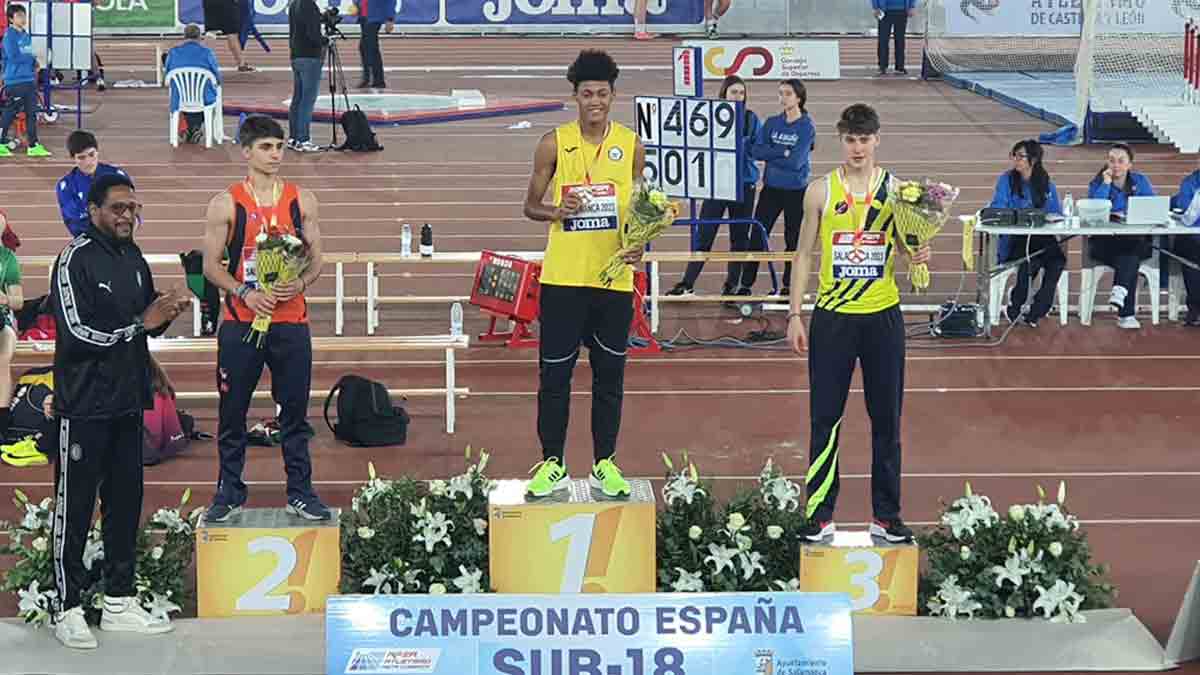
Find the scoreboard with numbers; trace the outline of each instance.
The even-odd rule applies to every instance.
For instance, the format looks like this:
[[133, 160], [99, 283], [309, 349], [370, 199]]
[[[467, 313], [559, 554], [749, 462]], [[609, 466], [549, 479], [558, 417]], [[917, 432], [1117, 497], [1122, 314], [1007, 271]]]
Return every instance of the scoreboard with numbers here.
[[712, 199], [740, 201], [743, 195], [744, 171], [743, 154], [746, 150], [743, 141], [745, 118], [743, 103], [720, 99], [641, 96], [635, 98], [635, 130], [645, 149], [647, 167], [652, 181], [659, 183], [668, 196], [687, 199]]

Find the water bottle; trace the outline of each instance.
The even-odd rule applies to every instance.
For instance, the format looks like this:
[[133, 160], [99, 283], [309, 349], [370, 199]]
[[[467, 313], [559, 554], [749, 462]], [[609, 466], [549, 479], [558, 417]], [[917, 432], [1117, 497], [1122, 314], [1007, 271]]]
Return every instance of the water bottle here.
[[401, 253], [402, 257], [411, 257], [412, 253], [412, 230], [410, 225], [408, 222], [404, 222], [402, 226], [401, 243]]
[[433, 236], [432, 228], [429, 223], [425, 223], [421, 230], [419, 252], [422, 257], [432, 257], [434, 253]]
[[463, 309], [461, 303], [455, 302], [451, 308], [451, 325], [450, 332], [452, 337], [457, 337], [462, 335], [463, 321]]
[[1076, 222], [1074, 217], [1075, 205], [1073, 194], [1068, 192], [1062, 204], [1062, 209], [1066, 222], [1067, 227], [1076, 227]]

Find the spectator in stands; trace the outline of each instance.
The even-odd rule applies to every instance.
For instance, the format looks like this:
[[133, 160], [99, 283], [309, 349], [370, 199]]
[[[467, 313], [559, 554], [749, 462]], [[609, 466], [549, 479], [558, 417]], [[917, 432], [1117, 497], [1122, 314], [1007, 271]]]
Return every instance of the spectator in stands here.
[[878, 60], [879, 72], [881, 76], [886, 74], [889, 57], [888, 39], [894, 32], [895, 50], [895, 69], [898, 74], [907, 74], [905, 63], [905, 49], [906, 31], [908, 19], [915, 13], [916, 0], [870, 0], [878, 23]]
[[[731, 0], [703, 0], [704, 4], [707, 38], [714, 39], [718, 37], [718, 23], [720, 18], [727, 12], [731, 5]], [[714, 1], [716, 5], [714, 9]]]
[[[756, 189], [759, 173], [757, 165], [749, 150], [757, 135], [761, 124], [757, 116], [747, 107], [745, 111], [745, 123], [744, 144], [746, 148], [744, 193], [742, 201], [706, 200], [701, 207], [700, 218], [704, 220], [714, 220], [723, 218], [727, 211], [730, 219], [750, 219], [754, 209]], [[689, 295], [693, 293], [694, 285], [704, 266], [703, 260], [688, 263], [683, 279], [666, 294], [674, 296]], [[718, 97], [728, 100], [748, 102], [747, 86], [741, 78], [735, 75], [725, 77]], [[719, 226], [715, 224], [696, 225], [693, 250], [706, 252], [711, 250]], [[731, 251], [744, 251], [748, 249], [750, 225], [746, 223], [729, 224], [730, 245]], [[732, 295], [740, 290], [738, 286], [741, 264], [730, 262], [726, 276], [721, 295]]]
[[[10, 367], [15, 348], [17, 322], [14, 314], [22, 309], [24, 302], [20, 265], [13, 251], [6, 247], [0, 247], [0, 392], [4, 392], [6, 403], [12, 395], [12, 385]], [[7, 404], [0, 406], [0, 435], [8, 428], [10, 410]], [[0, 231], [6, 225], [4, 216], [0, 213]]]
[[[219, 65], [213, 51], [202, 42], [203, 34], [199, 26], [195, 24], [188, 24], [184, 30], [184, 41], [178, 45], [169, 50], [166, 60], [165, 69], [168, 74], [175, 69], [188, 67], [206, 69], [213, 74], [218, 87], [222, 82], [222, 78]], [[186, 121], [188, 130], [185, 136], [186, 143], [199, 143], [203, 138], [204, 113], [185, 112], [183, 115]], [[216, 86], [206, 85], [204, 95], [204, 101], [207, 106], [215, 103], [217, 94]], [[172, 85], [170, 95], [170, 111], [177, 111], [180, 104], [180, 96], [176, 86]]]
[[9, 4], [5, 12], [9, 25], [4, 34], [2, 45], [4, 68], [4, 82], [9, 100], [0, 120], [0, 157], [10, 157], [17, 146], [17, 140], [8, 138], [8, 133], [18, 113], [24, 112], [26, 121], [26, 133], [28, 144], [26, 155], [30, 157], [48, 157], [52, 154], [38, 142], [38, 102], [36, 88], [37, 61], [33, 51], [31, 37], [27, 29], [28, 16], [24, 5]]
[[[752, 232], [750, 250], [762, 251], [767, 249], [767, 240], [779, 215], [783, 212], [785, 223], [785, 246], [787, 251], [795, 251], [798, 243], [803, 215], [804, 197], [811, 169], [810, 156], [815, 147], [815, 125], [806, 108], [807, 95], [805, 85], [798, 79], [787, 79], [779, 85], [779, 99], [783, 112], [768, 119], [761, 128], [751, 149], [753, 159], [765, 160], [763, 188], [756, 207], [754, 217], [765, 228], [766, 236], [760, 231]], [[742, 266], [738, 288], [752, 289], [757, 277], [758, 262], [750, 262]], [[791, 276], [792, 262], [787, 262], [779, 296], [788, 296]]]
[[635, 0], [634, 18], [635, 28], [635, 40], [649, 40], [654, 38], [655, 36], [647, 32], [647, 4], [648, 0]]
[[[322, 149], [311, 141], [311, 122], [321, 80], [324, 50], [329, 39], [322, 35], [322, 21], [319, 9], [314, 0], [295, 0], [288, 8], [289, 40], [293, 78], [293, 91], [289, 111], [287, 147], [300, 152], [317, 152]], [[389, 0], [375, 0], [382, 6]], [[382, 65], [380, 65], [380, 78], [382, 78]]]
[[127, 173], [118, 167], [101, 162], [99, 152], [97, 139], [93, 133], [80, 129], [72, 132], [67, 139], [67, 149], [75, 163], [75, 168], [61, 179], [57, 185], [56, 192], [62, 218], [71, 236], [75, 237], [86, 231], [92, 224], [87, 202], [87, 196], [94, 178], [110, 174], [117, 174], [128, 178]]
[[378, 36], [381, 25], [389, 35], [394, 29], [396, 0], [359, 0], [360, 6], [358, 20], [361, 26], [361, 34], [359, 48], [362, 70], [362, 78], [357, 88], [361, 89], [372, 88], [381, 89], [386, 87], [381, 51]]
[[[1190, 227], [1200, 228], [1200, 167], [1182, 180], [1179, 191], [1172, 197], [1171, 207], [1181, 213], [1184, 224]], [[1181, 265], [1187, 296], [1187, 309], [1184, 324], [1191, 327], [1200, 327], [1200, 270]], [[1174, 253], [1196, 265], [1200, 265], [1200, 233], [1193, 235], [1175, 235]]]
[[[1114, 280], [1108, 303], [1118, 314], [1118, 327], [1126, 329], [1139, 329], [1140, 324], [1134, 315], [1137, 296], [1138, 270], [1141, 261], [1151, 256], [1150, 236], [1134, 236], [1089, 237], [1088, 244], [1092, 258], [1114, 269]], [[1135, 152], [1126, 144], [1115, 144], [1109, 149], [1106, 166], [1089, 182], [1088, 197], [1094, 199], [1110, 199], [1113, 213], [1123, 213], [1127, 211], [1129, 196], [1154, 196], [1154, 189], [1145, 175], [1132, 170]]]
[[247, 63], [240, 42], [240, 36], [242, 25], [243, 3], [253, 0], [203, 0], [202, 6], [206, 31], [225, 37], [229, 50], [235, 61], [239, 72], [252, 72], [256, 69]]
[[[1033, 328], [1050, 311], [1055, 290], [1066, 263], [1066, 258], [1056, 236], [1002, 236], [999, 241], [999, 262], [1022, 260], [1007, 310], [1007, 317], [1014, 322], [1020, 320]], [[1043, 166], [1044, 151], [1040, 143], [1032, 138], [1015, 143], [1010, 154], [1012, 168], [1000, 176], [995, 185], [993, 198], [989, 206], [993, 208], [1025, 208], [1042, 209], [1048, 214], [1062, 214], [1056, 186]], [[1042, 271], [1042, 281], [1028, 312], [1021, 311], [1028, 297], [1031, 279]]]

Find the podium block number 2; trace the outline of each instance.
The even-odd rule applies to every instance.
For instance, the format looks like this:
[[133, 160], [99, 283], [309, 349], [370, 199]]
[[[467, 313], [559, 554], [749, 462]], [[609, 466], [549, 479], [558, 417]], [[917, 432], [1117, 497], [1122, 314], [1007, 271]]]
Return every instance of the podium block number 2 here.
[[[247, 544], [247, 551], [251, 556], [262, 553], [271, 554], [275, 559], [275, 564], [271, 571], [236, 600], [235, 607], [237, 611], [274, 611], [292, 613], [300, 613], [305, 610], [306, 600], [304, 589], [318, 532], [314, 530], [309, 530], [296, 537], [294, 541], [278, 536], [263, 536], [250, 540]], [[286, 583], [288, 593], [280, 595], [267, 595]]]
[[621, 515], [621, 508], [615, 508], [595, 513], [576, 514], [552, 524], [549, 529], [550, 543], [567, 542], [567, 549], [561, 577], [560, 593], [603, 592], [607, 590], [603, 585], [597, 582], [584, 583], [589, 578], [602, 578], [607, 575], [608, 565], [614, 546]]
[[[852, 598], [852, 609], [856, 611], [873, 608], [885, 594], [884, 589], [889, 589], [896, 565], [898, 551], [886, 551], [882, 555], [874, 550], [862, 549], [847, 552], [844, 559], [848, 569], [860, 564], [864, 566], [861, 571], [851, 571], [849, 582], [850, 586], [862, 592], [858, 598]], [[876, 608], [882, 611], [887, 609], [890, 599], [891, 594], [883, 607]]]

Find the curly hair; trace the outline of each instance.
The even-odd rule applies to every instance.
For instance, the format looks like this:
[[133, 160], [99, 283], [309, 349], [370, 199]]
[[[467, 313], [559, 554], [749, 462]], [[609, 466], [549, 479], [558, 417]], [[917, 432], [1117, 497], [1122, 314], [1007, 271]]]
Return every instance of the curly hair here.
[[580, 82], [589, 81], [607, 81], [613, 87], [619, 74], [619, 68], [611, 56], [601, 50], [582, 50], [576, 59], [569, 67], [567, 71], [567, 78], [577, 92]]

